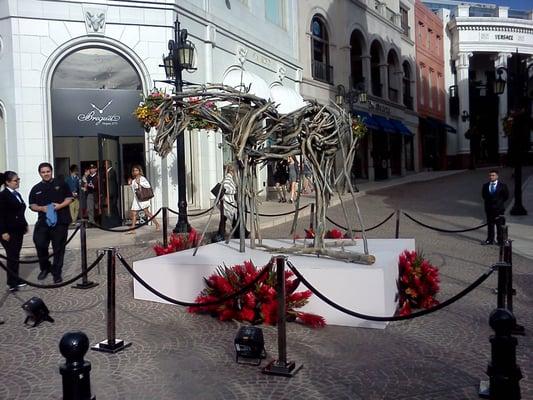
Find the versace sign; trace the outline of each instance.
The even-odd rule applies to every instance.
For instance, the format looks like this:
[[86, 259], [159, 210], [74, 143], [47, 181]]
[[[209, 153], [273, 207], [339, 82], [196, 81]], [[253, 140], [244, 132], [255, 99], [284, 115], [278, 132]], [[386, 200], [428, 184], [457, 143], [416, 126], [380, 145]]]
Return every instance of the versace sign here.
[[140, 101], [140, 91], [134, 90], [108, 90], [86, 89], [52, 89], [52, 114], [53, 136], [95, 136], [100, 133], [116, 136], [144, 136], [144, 131], [133, 114]]

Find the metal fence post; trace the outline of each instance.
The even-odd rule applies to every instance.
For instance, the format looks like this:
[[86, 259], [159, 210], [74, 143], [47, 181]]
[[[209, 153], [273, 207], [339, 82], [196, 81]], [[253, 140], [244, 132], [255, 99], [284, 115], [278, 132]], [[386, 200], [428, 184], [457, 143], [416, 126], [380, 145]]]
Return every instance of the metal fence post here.
[[309, 226], [310, 230], [313, 230], [314, 228], [315, 210], [315, 203], [311, 203], [310, 206], [310, 222]]
[[395, 238], [397, 239], [399, 238], [400, 226], [400, 209], [396, 210], [396, 215], [395, 232]]
[[166, 248], [168, 245], [168, 207], [164, 206], [162, 208], [162, 216], [163, 222], [162, 220], [163, 230], [163, 246]]
[[80, 289], [88, 289], [94, 287], [99, 284], [88, 280], [87, 273], [87, 239], [86, 235], [87, 221], [86, 219], [80, 219], [80, 248], [81, 262], [82, 278], [82, 282], [72, 286], [73, 288]]
[[294, 361], [287, 362], [286, 337], [286, 317], [285, 268], [286, 256], [276, 256], [276, 281], [278, 309], [278, 319], [277, 323], [278, 333], [278, 359], [271, 362], [261, 371], [266, 374], [292, 377], [301, 369], [303, 365], [296, 366]]
[[125, 341], [116, 338], [116, 320], [115, 297], [115, 285], [116, 253], [116, 248], [111, 247], [104, 250], [107, 254], [107, 310], [106, 314], [107, 328], [107, 339], [102, 341], [91, 347], [92, 350], [113, 353], [120, 351], [131, 345], [131, 342], [126, 343]]

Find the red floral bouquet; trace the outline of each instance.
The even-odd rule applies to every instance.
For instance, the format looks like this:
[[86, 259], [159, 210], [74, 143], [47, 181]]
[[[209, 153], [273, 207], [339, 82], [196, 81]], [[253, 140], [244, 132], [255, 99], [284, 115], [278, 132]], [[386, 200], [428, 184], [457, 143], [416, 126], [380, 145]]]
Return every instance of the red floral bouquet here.
[[411, 309], [416, 308], [429, 308], [439, 303], [435, 298], [439, 290], [439, 272], [437, 268], [429, 263], [423, 256], [415, 251], [411, 251], [405, 250], [399, 257], [398, 267], [399, 266], [398, 292], [399, 298], [399, 315], [407, 315], [411, 313]]
[[[277, 314], [278, 308], [276, 286], [276, 272], [271, 270], [264, 275], [251, 290], [237, 297], [218, 305], [190, 307], [188, 311], [194, 313], [208, 313], [222, 321], [229, 320], [245, 321], [254, 324], [262, 324], [275, 325], [277, 321]], [[259, 274], [261, 270], [256, 268], [251, 261], [245, 261], [244, 264], [231, 267], [219, 266], [216, 272], [208, 278], [204, 278], [206, 287], [196, 299], [196, 303], [204, 303], [218, 300], [235, 292], [255, 280]], [[312, 327], [325, 327], [325, 321], [323, 317], [295, 310], [304, 306], [312, 294], [310, 290], [295, 292], [300, 282], [295, 279], [291, 271], [285, 271], [286, 298], [286, 314], [288, 322], [297, 320]]]
[[157, 243], [153, 248], [157, 256], [168, 254], [180, 251], [191, 248], [197, 246], [200, 239], [200, 236], [197, 231], [191, 228], [190, 232], [186, 233], [172, 233], [169, 237], [168, 244], [165, 248], [161, 243]]

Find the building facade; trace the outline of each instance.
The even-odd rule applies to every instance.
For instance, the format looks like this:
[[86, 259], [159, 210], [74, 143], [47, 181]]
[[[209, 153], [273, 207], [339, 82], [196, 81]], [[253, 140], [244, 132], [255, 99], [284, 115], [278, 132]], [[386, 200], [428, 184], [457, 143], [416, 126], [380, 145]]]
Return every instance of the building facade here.
[[449, 129], [445, 123], [446, 118], [445, 107], [446, 93], [444, 85], [444, 70], [445, 66], [444, 55], [443, 23], [439, 16], [434, 13], [421, 2], [417, 0], [415, 4], [415, 29], [417, 93], [417, 106], [419, 117], [419, 147], [421, 166], [428, 169], [445, 169], [447, 165], [446, 148]]
[[[449, 165], [457, 168], [474, 167], [478, 165], [489, 164], [496, 165], [505, 161], [509, 147], [503, 124], [504, 118], [522, 105], [516, 103], [523, 98], [522, 92], [527, 81], [531, 79], [532, 68], [527, 72], [527, 67], [533, 63], [533, 11], [508, 10], [510, 8], [487, 4], [467, 3], [449, 0], [427, 2], [433, 10], [443, 7], [436, 11], [444, 22], [444, 59], [451, 61], [445, 65], [445, 87], [448, 99], [446, 103], [446, 123], [457, 129], [457, 135], [448, 135], [447, 151]], [[499, 95], [494, 91], [494, 83], [498, 76], [498, 70], [508, 83], [503, 94]]]
[[380, 1], [374, 0], [349, 1], [330, 0], [298, 1], [299, 27], [299, 57], [302, 69], [301, 95], [324, 103], [334, 100], [341, 84], [347, 93], [364, 90], [368, 95], [368, 101], [362, 104], [355, 95], [347, 105], [354, 116], [359, 114], [369, 129], [369, 135], [363, 140], [354, 164], [353, 179], [387, 179], [393, 176], [399, 176], [418, 169], [418, 139], [417, 135], [418, 119], [414, 102], [416, 90], [414, 32], [414, 0], [401, 1], [395, 0]]
[[[196, 1], [174, 0], [113, 2], [98, 0], [87, 3], [58, 0], [8, 0], [0, 2], [0, 106], [0, 170], [10, 169], [18, 172], [22, 179], [21, 191], [26, 197], [31, 186], [38, 181], [37, 166], [42, 161], [53, 162], [57, 175], [66, 175], [72, 163], [82, 168], [95, 162], [105, 175], [104, 160], [108, 160], [119, 173], [121, 214], [125, 217], [133, 199], [127, 181], [132, 164], [141, 164], [155, 189], [154, 209], [166, 204], [174, 209], [177, 202], [176, 151], [162, 160], [153, 150], [154, 129], [146, 133], [132, 115], [141, 98], [155, 87], [171, 92], [172, 86], [157, 81], [165, 79], [161, 56], [168, 53], [167, 43], [172, 37], [176, 15], [195, 47], [196, 71], [183, 74], [186, 81], [198, 83], [221, 82], [235, 86], [242, 84], [258, 95], [275, 100], [289, 110], [301, 101], [298, 94], [301, 72], [297, 61], [296, 2], [290, 0], [240, 1], [224, 2], [212, 0]], [[223, 165], [229, 156], [224, 152], [219, 132], [192, 131], [186, 134], [187, 194], [190, 208], [208, 208], [214, 199], [209, 190], [222, 178]], [[260, 171], [259, 186], [266, 186], [266, 171]]]

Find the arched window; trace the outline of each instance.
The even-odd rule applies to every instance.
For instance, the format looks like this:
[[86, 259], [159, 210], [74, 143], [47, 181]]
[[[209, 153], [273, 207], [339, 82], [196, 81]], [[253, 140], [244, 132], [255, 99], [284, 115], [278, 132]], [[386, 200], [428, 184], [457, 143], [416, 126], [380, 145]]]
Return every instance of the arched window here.
[[312, 69], [312, 75], [314, 79], [326, 82], [332, 84], [333, 82], [333, 69], [330, 64], [329, 49], [329, 35], [324, 21], [320, 16], [316, 15], [312, 18], [311, 25], [311, 35]]
[[135, 68], [122, 56], [110, 50], [97, 47], [91, 47], [78, 50], [66, 56], [60, 63], [55, 70], [52, 80], [52, 89], [119, 89], [142, 90], [142, 82]]
[[371, 46], [370, 52], [371, 60], [371, 81], [372, 93], [376, 96], [382, 97], [382, 90], [381, 71], [380, 71], [382, 60], [382, 49], [380, 44], [378, 41], [374, 41]]
[[403, 77], [402, 81], [403, 97], [403, 104], [408, 108], [413, 110], [413, 99], [411, 95], [411, 69], [409, 63], [406, 61], [404, 61], [403, 66]]
[[351, 73], [351, 83], [353, 88], [359, 88], [364, 84], [365, 80], [363, 68], [363, 48], [362, 43], [364, 43], [362, 39], [361, 34], [357, 31], [353, 31], [351, 36], [350, 43], [350, 51]]
[[387, 60], [388, 68], [387, 66], [388, 84], [388, 92], [389, 90], [388, 96], [389, 100], [395, 102], [399, 102], [399, 87], [398, 76], [399, 64], [398, 57], [395, 51], [391, 50], [388, 55]]

